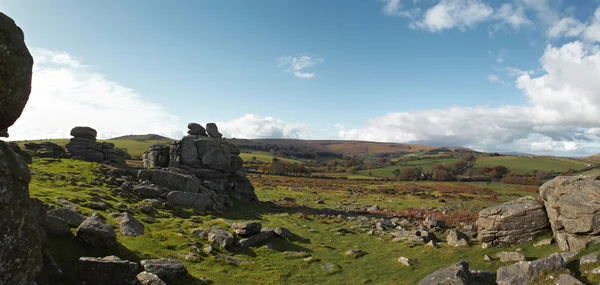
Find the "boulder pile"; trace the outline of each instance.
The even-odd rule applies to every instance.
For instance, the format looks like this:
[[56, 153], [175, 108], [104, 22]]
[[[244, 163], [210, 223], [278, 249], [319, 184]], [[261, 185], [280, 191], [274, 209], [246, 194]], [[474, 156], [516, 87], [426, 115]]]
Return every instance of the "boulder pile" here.
[[109, 142], [96, 142], [97, 131], [92, 128], [79, 126], [72, 129], [70, 133], [73, 137], [67, 145], [67, 150], [71, 157], [71, 158], [95, 162], [110, 162], [124, 164], [125, 162], [125, 154], [122, 150], [114, 149], [114, 144]]
[[[219, 131], [216, 124], [208, 123], [205, 129], [202, 125], [191, 122], [188, 126], [188, 134], [171, 145], [152, 145], [143, 155], [144, 159], [143, 166], [151, 169], [145, 172], [144, 177], [153, 177], [148, 180], [158, 188], [166, 188], [166, 191], [160, 191], [170, 204], [193, 207], [198, 212], [223, 210], [225, 205], [231, 204], [231, 198], [238, 200], [245, 200], [254, 202], [258, 201], [253, 187], [242, 170], [243, 160], [239, 155], [240, 151], [235, 145], [228, 143]], [[192, 186], [174, 185], [166, 185], [170, 180], [177, 181], [186, 181], [193, 184]], [[164, 176], [169, 175], [170, 179], [154, 178]]]

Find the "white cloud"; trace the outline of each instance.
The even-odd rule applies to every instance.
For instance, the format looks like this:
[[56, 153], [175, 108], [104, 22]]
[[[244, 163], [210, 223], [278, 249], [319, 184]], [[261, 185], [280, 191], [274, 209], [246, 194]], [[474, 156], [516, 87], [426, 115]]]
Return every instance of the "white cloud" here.
[[525, 16], [525, 6], [520, 4], [513, 5], [508, 3], [504, 3], [498, 8], [494, 17], [502, 22], [495, 27], [499, 28], [503, 25], [507, 25], [516, 30], [520, 29], [523, 26], [532, 26], [535, 24]]
[[169, 113], [160, 106], [147, 100], [136, 92], [106, 78], [102, 75], [91, 71], [79, 61], [66, 52], [59, 52], [42, 49], [31, 49], [35, 62], [33, 70], [32, 89], [29, 101], [20, 119], [9, 130], [12, 140], [50, 138], [68, 138], [70, 130], [76, 126], [89, 126], [95, 128], [98, 132], [99, 138], [107, 138], [134, 133], [153, 133], [175, 137], [182, 135], [178, 117]]
[[312, 78], [316, 75], [312, 73], [303, 72], [303, 70], [310, 68], [325, 61], [321, 58], [316, 58], [309, 55], [303, 52], [299, 57], [290, 56], [286, 56], [279, 58], [279, 67], [286, 67], [285, 71], [293, 73], [295, 77], [307, 79]]
[[[402, 9], [403, 7], [401, 3], [401, 0], [383, 0], [386, 4], [384, 5], [383, 10], [384, 14], [391, 16], [396, 16], [405, 17], [411, 19], [413, 19], [420, 15], [420, 9], [416, 8], [405, 10]], [[416, 4], [416, 1], [412, 2]]]
[[436, 5], [426, 11], [422, 19], [411, 24], [411, 27], [430, 30], [428, 31], [441, 31], [447, 29], [458, 28], [462, 30], [476, 26], [476, 25], [489, 19], [493, 13], [493, 9], [488, 5], [479, 0], [442, 0]]
[[245, 138], [249, 139], [260, 138], [298, 138], [303, 134], [307, 133], [309, 129], [306, 124], [298, 123], [290, 123], [270, 117], [263, 117], [253, 114], [247, 114], [242, 117], [225, 122], [217, 122], [220, 132], [224, 134], [225, 137]]
[[503, 82], [498, 76], [493, 74], [490, 74], [486, 76], [486, 78], [489, 82], [494, 83], [503, 83]]
[[547, 29], [547, 36], [551, 38], [568, 37], [579, 37], [583, 40], [589, 42], [600, 42], [600, 7], [595, 12], [592, 18], [585, 23], [571, 17], [562, 18]]
[[[517, 77], [516, 86], [523, 91], [528, 104], [524, 106], [514, 106], [492, 107], [488, 106], [466, 107], [453, 107], [445, 109], [391, 113], [369, 120], [363, 128], [346, 130], [339, 131], [340, 138], [351, 139], [401, 142], [411, 141], [435, 145], [449, 145], [468, 146], [482, 150], [517, 150], [525, 152], [547, 152], [552, 150], [566, 154], [586, 151], [599, 152], [589, 149], [589, 145], [600, 138], [600, 50], [597, 46], [573, 41], [560, 47], [548, 46], [540, 61], [543, 73], [536, 77], [532, 71], [524, 71], [514, 68], [510, 69]], [[492, 76], [487, 79], [497, 80]]]

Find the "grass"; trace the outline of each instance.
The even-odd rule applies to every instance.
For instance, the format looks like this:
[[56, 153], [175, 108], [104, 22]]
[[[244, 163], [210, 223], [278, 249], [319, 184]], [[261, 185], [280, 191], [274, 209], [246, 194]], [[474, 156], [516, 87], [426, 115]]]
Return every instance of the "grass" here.
[[475, 167], [492, 167], [502, 165], [508, 168], [512, 172], [522, 174], [527, 173], [532, 174], [533, 170], [544, 171], [556, 171], [563, 172], [567, 171], [571, 168], [577, 170], [585, 168], [587, 163], [579, 160], [555, 157], [532, 157], [510, 156], [498, 156], [496, 157], [482, 157], [478, 158], [474, 166]]
[[[267, 152], [254, 151], [251, 153], [240, 153], [240, 157], [245, 161], [248, 162], [252, 162], [254, 157], [255, 157], [257, 162], [258, 161], [265, 163], [271, 163], [274, 156]], [[299, 160], [298, 160], [283, 158], [279, 158], [282, 162], [286, 163], [293, 164], [303, 164], [305, 163]]]
[[[148, 149], [149, 146], [156, 144], [167, 144], [171, 141], [159, 140], [125, 140], [120, 139], [116, 140], [97, 140], [100, 142], [109, 142], [114, 143], [116, 148], [126, 149], [129, 154], [133, 155], [137, 155], [141, 154]], [[68, 142], [69, 144], [70, 139], [50, 139], [46, 140], [40, 140], [20, 141], [16, 142], [22, 147], [24, 147], [25, 143], [31, 142], [35, 143], [50, 142], [55, 143], [59, 145], [64, 147]]]
[[370, 176], [386, 178], [391, 178], [395, 177], [394, 171], [397, 169], [403, 170], [404, 168], [411, 167], [421, 167], [424, 172], [431, 172], [433, 166], [437, 164], [442, 164], [460, 161], [460, 158], [445, 158], [441, 159], [430, 159], [418, 160], [403, 162], [398, 162], [397, 165], [381, 167], [382, 168], [362, 170], [358, 172], [360, 175], [367, 176], [371, 173]]
[[[264, 175], [250, 177], [262, 204], [237, 203], [222, 215], [195, 216], [187, 209], [157, 208], [157, 212], [151, 214], [157, 221], [150, 223], [145, 220], [148, 215], [136, 210], [131, 213], [145, 225], [146, 233], [139, 237], [123, 237], [118, 233], [119, 246], [109, 249], [96, 249], [77, 243], [71, 238], [50, 237], [50, 250], [59, 265], [69, 275], [64, 284], [72, 284], [79, 256], [102, 256], [113, 254], [134, 261], [149, 258], [173, 257], [182, 259], [179, 254], [189, 253], [192, 244], [204, 248], [208, 241], [191, 235], [192, 228], [220, 225], [226, 227], [225, 221], [256, 220], [269, 227], [285, 226], [296, 235], [288, 240], [277, 238], [270, 239], [274, 250], [261, 247], [247, 249], [233, 248], [228, 252], [217, 250], [221, 254], [249, 261], [250, 264], [237, 266], [223, 263], [208, 255], [200, 255], [200, 262], [183, 261], [191, 275], [197, 278], [204, 276], [218, 284], [237, 284], [242, 280], [248, 284], [415, 284], [427, 274], [463, 259], [468, 260], [473, 269], [492, 271], [505, 264], [483, 261], [483, 255], [519, 248], [530, 259], [543, 257], [557, 251], [556, 245], [535, 248], [529, 244], [506, 248], [483, 248], [474, 240], [470, 248], [456, 249], [443, 244], [437, 249], [392, 242], [390, 234], [368, 235], [359, 226], [360, 217], [355, 221], [345, 218], [363, 216], [370, 221], [371, 215], [353, 212], [377, 203], [382, 210], [375, 214], [374, 219], [383, 215], [412, 216], [417, 211], [444, 219], [452, 227], [461, 222], [473, 225], [477, 212], [484, 207], [525, 195], [535, 195], [535, 187], [502, 184], [415, 182], [315, 179]], [[48, 203], [58, 205], [56, 197], [60, 196], [76, 204], [84, 214], [92, 213], [85, 203], [95, 196], [108, 203], [114, 213], [117, 204], [138, 205], [138, 201], [114, 195], [106, 184], [89, 187], [85, 185], [103, 177], [96, 172], [98, 164], [65, 159], [61, 161], [36, 159], [31, 166], [33, 181], [30, 185], [30, 194]], [[304, 251], [314, 257], [315, 262], [307, 262], [300, 258], [288, 257], [283, 251]], [[368, 253], [357, 259], [345, 257], [344, 252], [357, 247]], [[402, 255], [414, 260], [415, 265], [409, 268], [401, 265], [395, 260]], [[343, 213], [341, 217], [320, 215], [326, 207]], [[108, 211], [98, 211], [117, 229], [116, 220], [110, 217]], [[337, 269], [330, 272], [323, 270], [322, 264], [334, 264]], [[279, 202], [284, 197], [297, 199], [295, 203]], [[432, 207], [448, 210], [447, 214], [431, 211]], [[340, 233], [333, 230], [342, 227], [349, 229], [348, 233]], [[71, 176], [79, 185], [73, 186], [69, 182]], [[59, 175], [65, 176], [66, 180], [56, 179]], [[443, 237], [443, 232], [437, 232], [438, 237]], [[320, 199], [325, 204], [317, 204]], [[191, 280], [186, 284], [196, 284]]]

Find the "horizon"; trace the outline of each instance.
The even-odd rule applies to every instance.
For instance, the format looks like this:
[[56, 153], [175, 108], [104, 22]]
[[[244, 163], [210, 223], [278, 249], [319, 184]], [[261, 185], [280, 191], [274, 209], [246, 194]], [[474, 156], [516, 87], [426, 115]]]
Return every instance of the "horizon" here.
[[265, 139], [339, 140], [463, 147], [485, 152], [517, 152], [545, 155], [581, 157], [600, 152], [600, 36], [600, 1], [589, 0], [566, 4], [562, 1], [534, 0], [489, 1], [477, 0], [450, 0], [428, 1], [396, 0], [347, 1], [343, 4], [319, 1], [182, 1], [175, 3], [136, 0], [123, 3], [80, 2], [72, 0], [42, 1], [5, 0], [0, 2], [0, 10], [15, 20], [25, 33], [25, 40], [35, 60], [31, 96], [21, 118], [9, 130], [11, 140], [30, 140], [46, 138], [69, 138], [71, 127], [87, 125], [96, 129], [101, 139], [134, 134], [151, 133], [177, 139], [184, 136], [188, 122], [215, 122], [228, 138]]

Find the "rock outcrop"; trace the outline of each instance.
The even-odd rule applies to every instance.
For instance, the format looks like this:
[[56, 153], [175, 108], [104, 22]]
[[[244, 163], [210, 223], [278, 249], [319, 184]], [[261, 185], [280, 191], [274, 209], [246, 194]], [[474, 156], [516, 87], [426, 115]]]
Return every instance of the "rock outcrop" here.
[[545, 205], [546, 209], [554, 235], [557, 244], [562, 251], [576, 251], [585, 248], [588, 244], [600, 241], [600, 176], [579, 176], [567, 177], [561, 176], [547, 182], [540, 187], [539, 193]]
[[96, 162], [109, 162], [121, 164], [125, 164], [125, 154], [122, 150], [114, 149], [114, 144], [107, 142], [96, 142], [97, 131], [92, 128], [79, 126], [72, 129], [70, 133], [73, 137], [67, 145], [66, 147], [69, 154], [74, 159]]
[[516, 244], [530, 241], [547, 230], [550, 224], [542, 203], [533, 197], [524, 197], [495, 206], [484, 209], [479, 212], [479, 217], [475, 224], [478, 226], [478, 237], [484, 247]]
[[[41, 234], [45, 231], [39, 226], [42, 221], [37, 221], [30, 206], [31, 200], [29, 196], [28, 185], [31, 179], [30, 171], [22, 157], [15, 153], [10, 145], [0, 140], [0, 284], [11, 284], [19, 285], [32, 284], [42, 268], [42, 239]], [[28, 100], [31, 89], [31, 83], [33, 59], [25, 45], [23, 32], [10, 17], [0, 12], [0, 38], [2, 43], [0, 48], [0, 132], [3, 137], [9, 136], [6, 129], [11, 126], [20, 116]]]
[[207, 124], [206, 129], [197, 123], [189, 123], [188, 128], [188, 135], [170, 145], [152, 145], [143, 155], [143, 166], [150, 169], [149, 171], [141, 172], [140, 177], [161, 188], [167, 189], [166, 193], [156, 193], [166, 199], [171, 205], [178, 206], [193, 207], [198, 214], [207, 211], [221, 212], [234, 199], [254, 202], [258, 201], [252, 185], [242, 170], [244, 160], [239, 156], [240, 151], [236, 146], [227, 142], [218, 131], [216, 124], [212, 123]]

